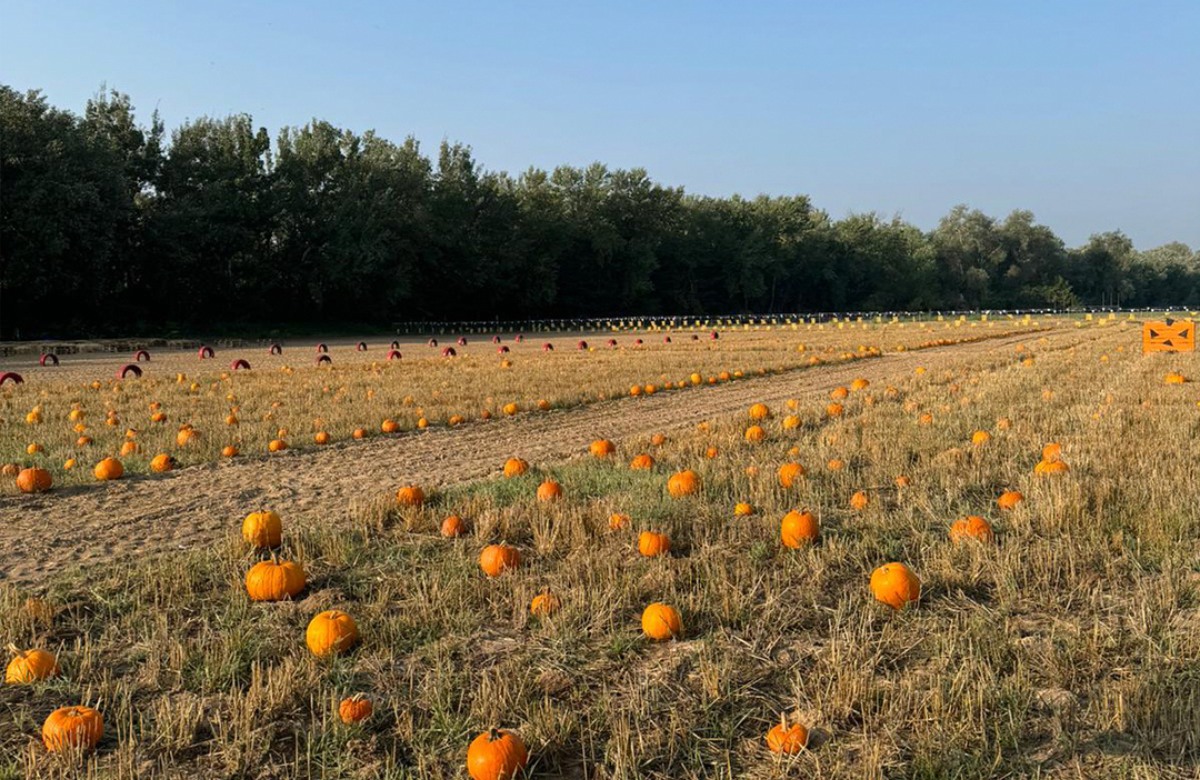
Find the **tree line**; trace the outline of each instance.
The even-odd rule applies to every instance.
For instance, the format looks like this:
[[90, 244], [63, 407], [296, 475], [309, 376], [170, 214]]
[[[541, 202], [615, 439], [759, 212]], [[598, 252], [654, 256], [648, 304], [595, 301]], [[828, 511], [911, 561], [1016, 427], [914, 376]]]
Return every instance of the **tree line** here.
[[806, 196], [705, 198], [654, 182], [643, 169], [615, 170], [598, 163], [583, 168], [529, 169], [516, 176], [484, 169], [464, 144], [443, 142], [432, 158], [410, 137], [398, 144], [369, 131], [359, 134], [319, 120], [270, 134], [245, 114], [188, 121], [168, 134], [157, 115], [141, 125], [126, 94], [101, 92], [79, 114], [50, 106], [43, 95], [0, 86], [0, 337], [55, 337], [310, 324], [386, 325], [399, 320], [472, 320], [658, 314], [788, 313], [818, 311], [1064, 307], [1080, 304], [1200, 306], [1200, 255], [1179, 242], [1139, 252], [1121, 231], [1094, 234], [1084, 246], [1070, 248], [1029, 211], [1018, 210], [1001, 219], [958, 205], [931, 231], [870, 212], [833, 220]]

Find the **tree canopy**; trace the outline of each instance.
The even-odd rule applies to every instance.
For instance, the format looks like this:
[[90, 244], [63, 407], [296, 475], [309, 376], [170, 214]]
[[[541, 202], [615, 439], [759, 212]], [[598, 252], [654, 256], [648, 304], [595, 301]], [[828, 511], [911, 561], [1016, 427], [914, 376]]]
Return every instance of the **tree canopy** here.
[[98, 94], [80, 115], [51, 106], [41, 94], [0, 86], [0, 337], [72, 336], [238, 325], [343, 323], [382, 325], [401, 320], [471, 320], [666, 314], [679, 315], [1122, 305], [1200, 305], [1200, 254], [1179, 242], [1139, 252], [1119, 230], [1093, 235], [1083, 247], [1069, 248], [1029, 211], [1018, 210], [1001, 219], [958, 205], [929, 232], [870, 212], [833, 220], [806, 196], [705, 198], [656, 182], [642, 169], [611, 169], [600, 163], [510, 174], [483, 169], [466, 145], [445, 142], [429, 157], [412, 137], [396, 144], [369, 131], [359, 134], [319, 120], [271, 134], [246, 115], [195, 119], [167, 133], [157, 115], [140, 125], [128, 97], [116, 91]]

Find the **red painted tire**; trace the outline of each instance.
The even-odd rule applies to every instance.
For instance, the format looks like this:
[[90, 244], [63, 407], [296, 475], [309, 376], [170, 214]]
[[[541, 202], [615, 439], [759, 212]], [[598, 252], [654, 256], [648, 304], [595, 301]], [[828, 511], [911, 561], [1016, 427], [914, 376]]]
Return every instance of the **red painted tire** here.
[[39, 365], [44, 366], [50, 365], [55, 366], [59, 366], [59, 359], [57, 355], [53, 353], [43, 353], [39, 359]]
[[501, 342], [501, 338], [497, 335], [492, 337], [492, 343], [495, 344], [500, 344]]
[[236, 359], [231, 364], [231, 370], [235, 371], [244, 369], [245, 370], [251, 370], [251, 365], [246, 359]]
[[517, 343], [521, 343], [525, 340], [522, 334], [517, 334], [514, 339]]
[[718, 340], [719, 338], [719, 333], [716, 331], [712, 331], [710, 335], [710, 339], [713, 340]]
[[198, 351], [199, 359], [204, 359], [213, 358], [215, 353], [213, 349], [207, 346], [202, 346]]
[[635, 346], [640, 346], [644, 344], [643, 339], [639, 338], [635, 340]]
[[588, 350], [588, 343], [584, 340], [580, 340], [577, 344], [577, 350], [584, 351]]
[[387, 360], [398, 360], [403, 358], [401, 352], [395, 349], [389, 351], [387, 356]]
[[497, 354], [506, 354], [510, 352], [509, 346], [505, 345], [500, 345], [497, 349]]
[[670, 336], [664, 336], [663, 343], [668, 343], [666, 344], [672, 343], [672, 340]]
[[316, 358], [315, 362], [318, 366], [324, 364], [331, 364], [332, 362], [331, 357], [327, 354], [319, 354]]
[[434, 348], [438, 347], [438, 342], [436, 338], [431, 338], [427, 343], [429, 347]]
[[616, 348], [617, 346], [617, 340], [615, 339], [609, 339], [607, 343], [607, 345], [611, 348]]
[[134, 378], [140, 378], [143, 374], [142, 368], [135, 363], [123, 365], [117, 372], [117, 377], [120, 379], [126, 379], [131, 373]]
[[542, 350], [545, 352], [553, 351], [554, 347], [552, 343], [547, 342], [542, 345]]
[[324, 343], [318, 343], [316, 346], [316, 352], [323, 354], [328, 353], [328, 346]]
[[400, 347], [400, 342], [396, 340], [393, 340], [390, 345], [390, 349], [394, 350], [398, 350]]
[[457, 342], [458, 346], [467, 346], [467, 339], [464, 337], [458, 337]]
[[444, 357], [455, 357], [457, 354], [453, 347], [445, 347], [440, 354]]
[[269, 355], [282, 355], [282, 347], [279, 343], [274, 343], [270, 345], [268, 352]]
[[151, 357], [149, 351], [142, 349], [144, 350], [139, 350], [135, 353], [134, 358], [135, 362], [146, 362], [150, 361]]
[[367, 351], [368, 347], [365, 342], [360, 341], [356, 345], [356, 351], [363, 352]]
[[11, 381], [15, 384], [20, 384], [24, 382], [23, 377], [19, 374], [15, 372], [4, 372], [0, 374], [0, 385], [2, 385], [6, 382]]

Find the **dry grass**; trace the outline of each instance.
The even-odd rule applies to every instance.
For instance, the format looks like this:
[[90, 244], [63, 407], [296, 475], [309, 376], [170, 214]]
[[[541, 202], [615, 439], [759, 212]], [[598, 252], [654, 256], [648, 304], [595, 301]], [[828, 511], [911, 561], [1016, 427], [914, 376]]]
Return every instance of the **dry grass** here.
[[[1151, 778], [1197, 776], [1200, 763], [1200, 615], [1196, 569], [1199, 529], [1195, 386], [1162, 384], [1167, 370], [1193, 371], [1191, 357], [1138, 355], [1133, 328], [1092, 326], [1070, 348], [1054, 349], [1030, 336], [1028, 349], [966, 359], [947, 352], [890, 391], [878, 383], [847, 398], [844, 418], [824, 417], [825, 398], [799, 399], [804, 428], [784, 431], [777, 408], [764, 443], [745, 442], [746, 415], [717, 420], [655, 448], [645, 437], [620, 443], [618, 458], [604, 462], [585, 457], [512, 480], [494, 479], [446, 488], [420, 509], [397, 509], [386, 494], [358, 511], [352, 532], [314, 524], [285, 524], [285, 554], [304, 562], [310, 586], [294, 603], [250, 604], [240, 584], [251, 561], [231, 517], [229, 542], [209, 551], [166, 555], [131, 566], [90, 568], [50, 582], [43, 594], [57, 611], [49, 620], [25, 611], [26, 592], [0, 586], [0, 640], [56, 650], [66, 674], [56, 682], [0, 688], [0, 777], [462, 777], [466, 743], [493, 724], [518, 730], [532, 750], [536, 777], [639, 778], [747, 777], [888, 778], [1070, 777]], [[47, 757], [36, 738], [42, 719], [58, 705], [95, 702], [106, 715], [107, 736], [85, 764]], [[356, 616], [363, 643], [345, 657], [319, 662], [303, 647], [303, 628], [314, 613], [335, 606]], [[871, 600], [866, 583], [872, 568], [891, 560], [906, 562], [924, 581], [918, 607], [897, 613]], [[811, 751], [784, 761], [766, 751], [762, 736], [783, 711], [810, 725]], [[658, 599], [678, 607], [687, 632], [681, 641], [653, 645], [639, 634], [642, 606]], [[822, 541], [794, 552], [778, 544], [779, 519], [800, 506], [820, 513]], [[486, 542], [517, 544], [525, 558], [521, 569], [487, 581], [475, 562]], [[966, 514], [984, 514], [997, 529], [995, 545], [951, 545], [947, 526]], [[359, 690], [375, 698], [376, 714], [365, 726], [345, 727], [335, 718], [338, 697]], [[1044, 443], [1060, 441], [1070, 474], [1042, 479], [1031, 473]], [[670, 558], [646, 560], [635, 553], [636, 532], [664, 530], [673, 538]], [[700, 495], [672, 501], [663, 489], [669, 473], [694, 468], [704, 483]], [[543, 620], [528, 614], [530, 599], [548, 585], [562, 598], [562, 612]], [[803, 463], [809, 475], [789, 491], [779, 487], [774, 470], [789, 459]], [[451, 512], [469, 519], [471, 536], [448, 542], [435, 531]], [[564, 501], [539, 505], [533, 491], [547, 472], [563, 483]], [[1027, 501], [1003, 514], [994, 501], [1003, 489], [1020, 489]], [[632, 472], [627, 462], [640, 451], [654, 454], [656, 469]], [[606, 519], [615, 510], [632, 515], [631, 528], [611, 532]], [[851, 511], [849, 496], [867, 488], [870, 506]], [[737, 501], [753, 503], [756, 515], [734, 518]], [[983, 447], [970, 444], [975, 429], [993, 434]], [[907, 490], [893, 487], [900, 473], [912, 479]]]

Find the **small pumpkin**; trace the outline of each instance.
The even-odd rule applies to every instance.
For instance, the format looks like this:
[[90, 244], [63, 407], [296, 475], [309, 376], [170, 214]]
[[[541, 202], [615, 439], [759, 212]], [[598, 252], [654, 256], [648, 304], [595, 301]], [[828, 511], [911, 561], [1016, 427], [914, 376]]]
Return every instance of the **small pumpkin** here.
[[642, 613], [641, 621], [643, 632], [651, 639], [660, 641], [669, 639], [679, 636], [683, 630], [681, 618], [677, 610], [665, 603], [655, 602], [647, 606]]
[[643, 453], [634, 457], [630, 464], [630, 468], [633, 470], [648, 470], [654, 468], [655, 462], [652, 456]]
[[345, 724], [350, 725], [362, 722], [370, 717], [373, 713], [373, 702], [363, 694], [359, 693], [344, 699], [339, 704], [338, 713], [340, 720]]
[[793, 430], [798, 429], [802, 426], [802, 421], [800, 417], [796, 415], [787, 415], [782, 422], [782, 427], [786, 430]]
[[781, 541], [786, 547], [797, 549], [816, 542], [819, 538], [820, 530], [819, 522], [815, 515], [806, 510], [798, 512], [793, 510], [788, 512], [781, 521], [780, 533]]
[[589, 451], [592, 456], [598, 458], [607, 458], [615, 454], [616, 448], [612, 441], [605, 439], [599, 439], [592, 442], [589, 446]]
[[97, 480], [103, 481], [114, 480], [122, 478], [124, 474], [124, 469], [122, 463], [114, 457], [107, 457], [98, 462], [94, 468], [94, 475]]
[[870, 589], [875, 599], [898, 610], [920, 598], [921, 584], [916, 575], [904, 564], [894, 562], [878, 567], [870, 576]]
[[547, 479], [539, 485], [536, 494], [537, 499], [542, 502], [552, 502], [561, 499], [563, 495], [563, 491], [561, 485], [557, 482], [551, 479]]
[[668, 480], [667, 487], [669, 495], [673, 498], [680, 498], [692, 495], [698, 492], [700, 488], [700, 478], [693, 470], [686, 470], [672, 475]]
[[409, 485], [401, 488], [397, 491], [396, 498], [397, 502], [400, 506], [411, 507], [418, 507], [422, 505], [426, 498], [424, 491], [421, 487], [414, 485]]
[[104, 733], [103, 716], [96, 710], [86, 706], [72, 706], [57, 709], [48, 716], [42, 727], [43, 742], [49, 752], [64, 752], [74, 750], [90, 751], [96, 747]]
[[849, 502], [850, 507], [855, 510], [860, 511], [864, 510], [869, 505], [870, 501], [866, 492], [862, 490], [858, 490], [852, 495]]
[[749, 410], [749, 416], [752, 421], [760, 421], [768, 419], [771, 415], [770, 409], [766, 404], [760, 403], [754, 403]]
[[982, 446], [986, 444], [990, 441], [991, 437], [990, 432], [983, 430], [976, 430], [971, 437], [971, 443], [975, 446]]
[[480, 556], [479, 563], [481, 568], [488, 577], [497, 577], [509, 569], [514, 569], [520, 566], [521, 558], [519, 549], [506, 544], [493, 544], [485, 547]]
[[531, 602], [530, 611], [534, 616], [545, 618], [557, 612], [561, 607], [561, 601], [557, 595], [553, 593], [548, 587], [546, 589], [534, 597]]
[[734, 515], [740, 517], [753, 515], [755, 511], [753, 506], [751, 504], [744, 502], [735, 503], [734, 511]]
[[520, 737], [513, 732], [502, 729], [492, 729], [479, 735], [470, 743], [467, 753], [467, 769], [472, 780], [511, 780], [528, 765], [528, 751]]
[[281, 543], [282, 525], [280, 516], [276, 512], [269, 510], [263, 510], [249, 513], [243, 521], [242, 534], [246, 542], [259, 549], [278, 547]]
[[781, 464], [778, 470], [777, 475], [779, 483], [782, 487], [788, 489], [792, 488], [796, 481], [805, 475], [805, 470], [801, 464], [792, 462]]
[[639, 534], [638, 545], [638, 549], [641, 555], [648, 557], [655, 557], [669, 554], [671, 548], [669, 536], [663, 533], [645, 531]]
[[240, 452], [239, 448], [234, 445], [226, 445], [221, 452], [222, 457], [231, 458], [238, 456]]
[[998, 498], [997, 503], [998, 507], [1003, 510], [1009, 510], [1013, 509], [1024, 500], [1023, 494], [1014, 490], [1004, 491]]
[[287, 450], [288, 446], [285, 440], [277, 438], [271, 440], [268, 445], [268, 451], [272, 453], [281, 452]]
[[1049, 460], [1043, 459], [1036, 464], [1034, 470], [1035, 474], [1041, 476], [1049, 476], [1063, 474], [1069, 472], [1069, 467], [1064, 461], [1057, 459]]
[[273, 560], [257, 562], [247, 573], [245, 583], [247, 594], [252, 601], [279, 601], [293, 598], [303, 590], [306, 584], [306, 574], [300, 565], [290, 561]]
[[337, 610], [330, 610], [319, 613], [311, 620], [306, 631], [306, 643], [311, 652], [319, 657], [346, 651], [355, 645], [359, 638], [357, 626], [350, 614]]
[[767, 733], [765, 739], [769, 750], [774, 753], [788, 755], [798, 754], [807, 747], [808, 737], [808, 731], [804, 726], [798, 723], [789, 726], [785, 715], [781, 713], [780, 720]]
[[989, 543], [994, 540], [994, 533], [992, 527], [982, 516], [968, 516], [957, 520], [951, 525], [949, 532], [950, 538], [955, 544], [959, 544], [969, 539], [973, 539], [982, 542]]
[[503, 473], [506, 478], [511, 478], [523, 475], [528, 471], [529, 465], [526, 461], [520, 458], [513, 457], [508, 459], [503, 466]]
[[840, 386], [833, 389], [829, 394], [829, 398], [832, 400], [843, 400], [850, 394], [847, 388], [843, 386]]
[[444, 519], [440, 527], [440, 535], [446, 538], [457, 538], [463, 536], [469, 531], [466, 523], [462, 518], [457, 515], [450, 515]]
[[869, 380], [862, 378], [855, 378], [850, 385], [850, 390], [854, 392], [864, 390], [870, 386]]
[[664, 445], [666, 443], [667, 439], [666, 435], [662, 433], [654, 433], [651, 438], [651, 444], [656, 447]]
[[744, 437], [745, 441], [752, 443], [756, 443], [764, 441], [766, 437], [766, 432], [762, 426], [756, 425], [751, 425], [745, 430]]
[[52, 477], [48, 470], [35, 467], [22, 469], [16, 476], [16, 486], [22, 493], [39, 493], [50, 489], [52, 485]]
[[356, 440], [361, 440], [366, 438], [367, 434], [366, 429], [360, 427], [355, 429], [352, 433], [352, 437]]
[[1042, 460], [1047, 461], [1056, 461], [1061, 459], [1062, 451], [1062, 447], [1060, 443], [1052, 442], [1045, 445], [1042, 450]]
[[385, 419], [381, 424], [381, 431], [384, 433], [395, 433], [399, 431], [400, 427], [396, 421], [391, 419]]
[[150, 467], [153, 472], [160, 473], [168, 472], [174, 469], [177, 463], [174, 457], [165, 453], [159, 453], [150, 461]]
[[46, 650], [36, 649], [23, 651], [10, 643], [7, 648], [13, 656], [6, 668], [5, 680], [6, 684], [26, 684], [44, 680], [59, 674], [59, 668], [55, 656]]
[[906, 475], [900, 475], [895, 478], [894, 483], [898, 489], [904, 490], [903, 489], [911, 487], [911, 478]]
[[329, 433], [325, 431], [319, 431], [314, 434], [314, 442], [318, 445], [326, 445], [331, 441], [331, 437]]
[[629, 514], [617, 513], [612, 513], [609, 518], [609, 526], [610, 530], [620, 530], [628, 526], [631, 521]]
[[834, 418], [842, 417], [844, 414], [844, 408], [842, 404], [834, 402], [827, 405], [825, 410], [827, 417]]

